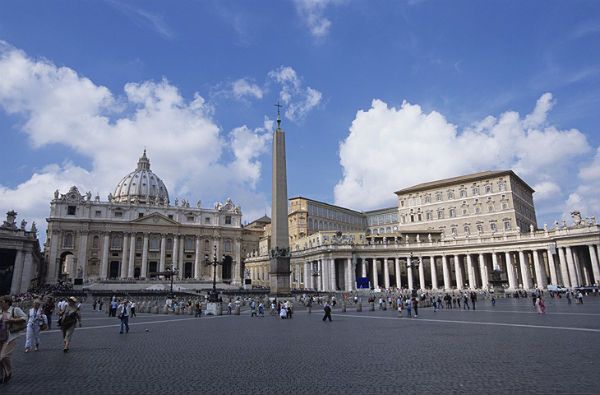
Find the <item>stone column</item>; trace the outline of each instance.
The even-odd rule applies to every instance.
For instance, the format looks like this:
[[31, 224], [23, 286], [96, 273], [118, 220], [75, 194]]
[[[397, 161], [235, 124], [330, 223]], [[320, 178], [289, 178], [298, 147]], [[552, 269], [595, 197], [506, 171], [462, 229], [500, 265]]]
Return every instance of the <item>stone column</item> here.
[[492, 255], [492, 262], [493, 270], [500, 270], [500, 265], [499, 267], [498, 258], [496, 252], [492, 252], [491, 257]]
[[304, 288], [306, 289], [310, 289], [311, 287], [309, 275], [309, 264], [310, 263], [306, 262], [304, 264]]
[[[182, 279], [185, 277], [184, 270], [184, 260], [185, 254], [184, 250], [185, 242], [185, 235], [183, 235], [178, 238], [180, 238], [179, 243], [178, 262], [177, 267], [179, 271], [178, 279]], [[220, 259], [221, 254], [217, 254], [217, 258]], [[219, 271], [217, 274], [217, 279], [219, 282]], [[220, 265], [219, 268], [221, 267]]]
[[591, 261], [592, 271], [594, 279], [594, 284], [599, 285], [600, 283], [600, 265], [596, 251], [596, 247], [592, 244], [593, 245], [588, 245], [589, 252]]
[[24, 257], [25, 253], [21, 250], [17, 250], [16, 256], [14, 262], [13, 277], [11, 283], [11, 289], [10, 291], [11, 295], [15, 295], [21, 293], [20, 287], [22, 278], [21, 280], [23, 270], [24, 262]]
[[389, 269], [388, 262], [387, 258], [383, 258], [382, 260], [384, 275], [384, 285], [385, 289], [389, 289], [390, 287]]
[[129, 241], [129, 234], [125, 233], [123, 237], [123, 241], [122, 246], [123, 247], [122, 254], [122, 258], [120, 276], [122, 279], [127, 278], [128, 267]]
[[173, 235], [172, 254], [172, 267], [173, 271], [177, 266], [178, 261], [177, 259], [179, 248], [179, 235]]
[[438, 289], [437, 276], [437, 271], [435, 261], [435, 257], [430, 255], [431, 280], [432, 278], [432, 287], [433, 291]]
[[60, 232], [56, 230], [51, 231], [50, 246], [50, 250], [48, 266], [48, 270], [46, 274], [46, 283], [51, 284], [55, 284], [57, 281], [57, 269], [58, 251], [58, 247], [60, 239]]
[[[79, 248], [78, 255], [77, 264], [81, 269], [81, 278], [85, 278], [86, 276], [87, 254], [88, 231], [82, 231], [79, 235]], [[79, 276], [79, 272], [78, 268], [75, 268], [74, 278]]]
[[160, 272], [164, 272], [165, 270], [166, 256], [166, 234], [161, 234], [160, 254], [159, 269]]
[[195, 250], [194, 271], [194, 276], [195, 280], [200, 280], [201, 278], [201, 261], [200, 254], [201, 256], [200, 249], [201, 241], [199, 236], [195, 236]]
[[330, 269], [331, 277], [330, 277], [331, 291], [337, 291], [336, 278], [336, 270], [335, 265], [336, 263], [334, 258], [330, 259], [329, 260], [329, 265]]
[[563, 283], [562, 285], [568, 288], [572, 287], [571, 282], [569, 276], [567, 261], [565, 253], [563, 248], [559, 246], [558, 250], [559, 256], [559, 265], [562, 279]]
[[469, 286], [470, 289], [475, 289], [476, 287], [475, 275], [474, 270], [471, 254], [466, 254], [467, 260], [467, 271]]
[[514, 266], [510, 252], [505, 252], [505, 257], [506, 261], [507, 271], [509, 283], [509, 290], [515, 290], [517, 287]]
[[135, 258], [136, 237], [136, 233], [132, 233], [130, 237], [130, 247], [129, 252], [128, 269], [128, 273], [127, 277], [130, 278], [134, 278]]
[[401, 289], [400, 262], [399, 258], [395, 257], [397, 258], [394, 258], [395, 262], [395, 267], [396, 285], [397, 289]]
[[345, 290], [347, 291], [351, 291], [353, 290], [352, 277], [352, 258], [347, 258], [346, 261], [346, 269], [345, 286]]
[[22, 272], [20, 278], [21, 282], [20, 283], [20, 289], [17, 293], [22, 293], [27, 292], [30, 286], [33, 275], [33, 255], [32, 251], [23, 251], [24, 261], [22, 267]]
[[553, 254], [550, 249], [547, 249], [546, 252], [547, 260], [550, 271], [551, 281], [553, 285], [557, 285], [559, 284], [557, 272]]
[[410, 257], [408, 257], [406, 258], [407, 264], [407, 268], [408, 284], [408, 288], [409, 290], [413, 290], [414, 289], [413, 282], [412, 263]]
[[569, 276], [571, 280], [571, 287], [576, 287], [580, 286], [579, 280], [577, 276], [575, 265], [572, 252], [571, 247], [566, 247], [566, 253], [567, 265], [569, 273]]
[[447, 291], [451, 289], [451, 285], [450, 276], [447, 259], [446, 255], [442, 255], [442, 266], [444, 282], [444, 289]]
[[530, 275], [528, 263], [526, 259], [525, 255], [523, 251], [518, 252], [519, 256], [520, 268], [521, 273], [522, 285], [523, 289], [528, 290], [532, 288], [531, 275]]
[[[241, 239], [240, 237], [236, 237], [234, 241], [234, 263], [232, 268], [233, 272], [232, 285], [242, 285], [241, 272]], [[301, 278], [300, 273], [298, 273], [298, 288], [300, 288], [300, 280]]]
[[485, 262], [485, 258], [484, 256], [481, 252], [478, 257], [482, 282], [482, 284], [481, 288], [484, 289], [488, 289], [489, 285], [488, 273], [487, 268]]
[[373, 284], [373, 288], [375, 289], [379, 288], [378, 279], [377, 262], [377, 258], [372, 258], [372, 268]]
[[321, 260], [319, 259], [317, 262], [317, 268], [319, 276], [317, 280], [317, 290], [319, 291], [323, 291], [323, 278], [324, 274], [323, 267]]
[[425, 281], [424, 262], [421, 256], [418, 257], [419, 263], [419, 282], [420, 288], [421, 290], [425, 290]]
[[575, 250], [572, 249], [573, 258], [574, 262], [575, 270], [577, 277], [579, 286], [587, 285], [587, 280], [584, 276], [582, 268], [580, 264], [579, 256], [579, 252], [576, 248]]
[[142, 262], [141, 269], [140, 277], [143, 278], [147, 278], [148, 256], [148, 251], [149, 237], [148, 233], [144, 233], [143, 240]]
[[366, 277], [367, 277], [367, 264], [366, 259], [362, 258], [361, 259], [361, 274], [363, 278]]
[[108, 260], [109, 250], [109, 245], [110, 237], [109, 233], [105, 233], [104, 235], [103, 242], [103, 250], [99, 278], [104, 281], [107, 277]]
[[542, 266], [539, 259], [539, 255], [537, 250], [533, 250], [532, 253], [533, 255], [534, 267], [536, 278], [537, 287], [538, 289], [542, 289], [546, 288], [547, 284], [546, 274], [545, 271]]
[[461, 290], [464, 286], [464, 282], [461, 265], [460, 264], [459, 256], [458, 255], [454, 255], [455, 275], [456, 277], [457, 289]]

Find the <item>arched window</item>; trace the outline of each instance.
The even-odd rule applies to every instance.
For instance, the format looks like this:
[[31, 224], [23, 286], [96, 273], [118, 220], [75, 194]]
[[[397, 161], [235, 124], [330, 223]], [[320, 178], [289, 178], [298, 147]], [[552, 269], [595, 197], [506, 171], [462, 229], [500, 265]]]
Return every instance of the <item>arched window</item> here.
[[73, 233], [69, 232], [67, 233], [65, 233], [63, 237], [63, 248], [73, 248], [74, 246], [74, 238]]
[[186, 237], [184, 243], [184, 250], [187, 251], [193, 251], [194, 249], [194, 239], [190, 237]]
[[224, 242], [224, 251], [227, 253], [231, 253], [232, 251], [232, 244], [230, 239], [226, 239]]
[[122, 236], [118, 234], [114, 235], [113, 235], [111, 239], [111, 248], [114, 249], [120, 249], [122, 246]]

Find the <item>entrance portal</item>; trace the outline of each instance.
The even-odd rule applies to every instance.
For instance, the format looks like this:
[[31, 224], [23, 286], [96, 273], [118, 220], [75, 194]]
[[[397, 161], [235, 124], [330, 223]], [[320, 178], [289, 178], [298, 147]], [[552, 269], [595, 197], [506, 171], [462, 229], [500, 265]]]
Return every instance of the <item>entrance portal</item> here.
[[112, 261], [110, 262], [109, 273], [109, 278], [111, 279], [115, 279], [119, 278], [119, 272], [120, 262], [118, 261]]

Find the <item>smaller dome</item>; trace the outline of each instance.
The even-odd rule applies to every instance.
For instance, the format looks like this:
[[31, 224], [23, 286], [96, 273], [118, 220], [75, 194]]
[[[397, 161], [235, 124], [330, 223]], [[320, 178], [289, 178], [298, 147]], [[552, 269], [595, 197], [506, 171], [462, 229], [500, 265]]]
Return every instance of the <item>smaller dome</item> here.
[[150, 162], [146, 155], [146, 149], [143, 153], [138, 162], [137, 169], [124, 177], [118, 184], [113, 195], [113, 201], [116, 202], [143, 204], [147, 203], [161, 205], [168, 205], [169, 201], [168, 192], [166, 186], [160, 178], [150, 170]]

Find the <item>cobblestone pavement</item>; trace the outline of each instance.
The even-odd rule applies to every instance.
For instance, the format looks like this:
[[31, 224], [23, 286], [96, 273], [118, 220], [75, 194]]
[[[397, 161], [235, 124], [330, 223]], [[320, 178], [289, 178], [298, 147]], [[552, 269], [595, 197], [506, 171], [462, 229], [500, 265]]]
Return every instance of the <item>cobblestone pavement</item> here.
[[274, 317], [252, 318], [244, 310], [240, 316], [203, 317], [141, 314], [132, 320], [130, 334], [119, 334], [118, 320], [84, 308], [83, 328], [75, 330], [70, 353], [63, 353], [61, 336], [58, 331], [43, 332], [40, 352], [23, 353], [24, 335], [13, 355], [14, 377], [10, 383], [0, 386], [0, 393], [15, 394], [77, 393], [88, 394], [161, 394], [206, 393], [217, 394], [346, 393], [369, 394], [398, 393], [598, 393], [600, 372], [600, 297], [588, 297], [583, 305], [568, 305], [565, 299], [547, 302], [547, 315], [535, 314], [530, 299], [500, 300], [494, 308], [488, 301], [478, 303], [477, 310], [444, 310], [434, 313], [432, 308], [420, 309], [418, 318], [399, 318], [396, 311], [356, 312], [352, 305], [345, 314], [334, 309], [332, 322], [321, 322], [322, 312], [316, 305], [311, 315], [300, 308], [292, 320], [281, 320]]

